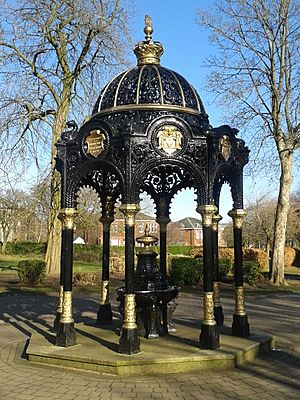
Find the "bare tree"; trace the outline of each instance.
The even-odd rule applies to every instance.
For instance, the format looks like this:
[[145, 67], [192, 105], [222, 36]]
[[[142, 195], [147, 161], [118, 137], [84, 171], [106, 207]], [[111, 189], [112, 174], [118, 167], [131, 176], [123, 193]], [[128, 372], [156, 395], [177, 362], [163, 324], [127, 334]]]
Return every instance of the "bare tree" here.
[[209, 81], [210, 87], [225, 103], [233, 116], [232, 122], [248, 130], [255, 144], [252, 149], [264, 150], [264, 158], [268, 154], [272, 156], [263, 164], [265, 171], [274, 169], [279, 160], [280, 171], [279, 190], [276, 210], [273, 248], [271, 281], [278, 286], [284, 284], [284, 251], [288, 210], [290, 205], [290, 192], [292, 181], [293, 156], [300, 145], [300, 125], [299, 121], [300, 93], [299, 48], [300, 28], [300, 8], [298, 0], [225, 0], [216, 2], [216, 11], [213, 15], [206, 12], [199, 12], [199, 23], [211, 31], [210, 39], [218, 50], [218, 55], [209, 59], [209, 66], [213, 68]]
[[59, 273], [60, 238], [61, 227], [57, 216], [60, 205], [60, 178], [55, 169], [56, 142], [65, 126], [68, 114], [73, 113], [80, 119], [83, 114], [87, 115], [87, 104], [90, 107], [112, 67], [124, 65], [124, 50], [129, 43], [126, 25], [128, 17], [123, 6], [125, 0], [85, 0], [21, 0], [17, 2], [5, 1], [0, 11], [0, 30], [1, 66], [0, 133], [6, 146], [2, 155], [8, 154], [11, 160], [16, 158], [31, 163], [35, 161], [38, 166], [45, 160], [44, 153], [48, 154], [47, 148], [51, 148], [51, 209], [48, 228], [49, 232], [46, 259], [48, 273]]

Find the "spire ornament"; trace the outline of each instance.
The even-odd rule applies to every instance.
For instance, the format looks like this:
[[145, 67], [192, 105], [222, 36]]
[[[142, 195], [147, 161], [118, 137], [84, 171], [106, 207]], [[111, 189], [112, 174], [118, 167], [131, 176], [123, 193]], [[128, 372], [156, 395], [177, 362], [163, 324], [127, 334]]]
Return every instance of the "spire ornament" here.
[[134, 48], [134, 52], [137, 58], [138, 65], [153, 64], [160, 65], [160, 57], [164, 51], [163, 46], [160, 42], [152, 41], [152, 36], [153, 30], [151, 17], [147, 15], [145, 17], [145, 26], [144, 30], [145, 36], [145, 41], [141, 41], [136, 44]]

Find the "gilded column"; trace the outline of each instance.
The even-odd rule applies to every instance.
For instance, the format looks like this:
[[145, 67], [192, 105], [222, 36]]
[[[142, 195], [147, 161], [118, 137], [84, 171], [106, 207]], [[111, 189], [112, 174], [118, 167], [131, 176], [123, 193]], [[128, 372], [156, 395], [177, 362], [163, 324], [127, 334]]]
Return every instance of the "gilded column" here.
[[233, 222], [234, 244], [234, 269], [235, 291], [235, 311], [233, 316], [232, 331], [232, 335], [241, 337], [245, 337], [249, 336], [249, 329], [248, 318], [245, 310], [244, 297], [243, 278], [242, 255], [242, 226], [243, 222], [246, 212], [242, 209], [233, 209], [227, 214], [232, 218]]
[[61, 262], [63, 263], [61, 266], [63, 287], [61, 298], [61, 315], [57, 329], [56, 344], [57, 346], [68, 347], [76, 345], [76, 335], [72, 313], [72, 285], [73, 263], [73, 243], [74, 221], [77, 211], [73, 208], [63, 208], [58, 216], [62, 223], [62, 235]]
[[214, 301], [214, 314], [215, 320], [218, 326], [222, 326], [224, 321], [224, 316], [222, 306], [220, 299], [220, 279], [219, 266], [218, 243], [218, 225], [222, 218], [219, 214], [215, 214], [212, 218], [212, 227], [213, 261], [213, 287], [214, 297], [213, 295]]
[[215, 349], [219, 347], [219, 335], [214, 317], [214, 301], [213, 278], [213, 250], [212, 219], [217, 210], [217, 208], [213, 205], [202, 205], [197, 208], [197, 211], [202, 215], [203, 237], [203, 310], [203, 320], [201, 325], [200, 342], [200, 347], [207, 349]]
[[113, 208], [114, 208], [113, 202], [111, 197], [108, 195], [102, 203], [102, 215], [100, 221], [103, 227], [103, 241], [102, 264], [102, 276], [100, 284], [100, 302], [99, 309], [97, 315], [97, 322], [100, 324], [106, 324], [112, 322], [112, 314], [111, 305], [109, 299], [109, 283], [110, 243], [110, 229], [111, 225], [114, 220], [113, 214], [114, 212]]
[[125, 284], [124, 307], [124, 315], [119, 344], [119, 352], [123, 354], [135, 354], [140, 352], [140, 342], [136, 322], [135, 302], [134, 285], [134, 243], [135, 239], [134, 235], [135, 217], [140, 208], [139, 204], [124, 204], [120, 206], [120, 211], [124, 214], [125, 220]]

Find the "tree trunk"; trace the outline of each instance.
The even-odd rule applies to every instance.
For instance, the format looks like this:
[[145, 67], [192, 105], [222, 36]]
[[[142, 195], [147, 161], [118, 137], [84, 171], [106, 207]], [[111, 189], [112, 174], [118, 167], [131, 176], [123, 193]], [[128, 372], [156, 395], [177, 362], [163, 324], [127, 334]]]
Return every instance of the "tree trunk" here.
[[271, 237], [267, 236], [266, 249], [266, 266], [265, 264], [266, 271], [269, 271], [269, 277], [271, 277], [271, 272], [270, 261], [270, 257], [271, 243], [270, 238]]
[[292, 181], [292, 167], [293, 155], [285, 151], [286, 154], [281, 154], [281, 171], [279, 192], [275, 218], [274, 235], [271, 269], [271, 282], [277, 286], [285, 284], [284, 273], [284, 255], [286, 236], [286, 230], [287, 220], [290, 203], [290, 193]]
[[72, 86], [69, 82], [69, 86], [64, 88], [61, 98], [61, 104], [57, 111], [52, 133], [52, 155], [51, 166], [52, 164], [51, 173], [51, 208], [48, 221], [48, 238], [47, 249], [45, 258], [47, 274], [58, 275], [60, 271], [61, 236], [61, 223], [57, 217], [61, 207], [61, 182], [60, 175], [55, 168], [56, 147], [55, 145], [66, 125], [68, 110], [69, 110], [71, 95], [71, 88]]
[[61, 223], [57, 217], [60, 210], [60, 176], [57, 171], [53, 170], [51, 180], [51, 207], [49, 215], [48, 226], [48, 239], [46, 255], [45, 254], [46, 269], [47, 273], [53, 275], [58, 275], [60, 271], [60, 264], [61, 242]]

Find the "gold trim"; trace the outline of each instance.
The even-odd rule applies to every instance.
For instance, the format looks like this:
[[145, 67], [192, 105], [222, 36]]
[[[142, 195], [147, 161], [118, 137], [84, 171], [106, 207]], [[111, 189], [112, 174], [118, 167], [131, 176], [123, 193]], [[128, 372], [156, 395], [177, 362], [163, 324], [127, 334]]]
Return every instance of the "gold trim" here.
[[233, 224], [234, 228], [241, 229], [242, 229], [243, 221], [247, 213], [244, 209], [234, 209], [230, 211], [229, 210], [228, 214], [233, 220]]
[[213, 215], [212, 220], [212, 227], [213, 231], [218, 231], [218, 226], [219, 222], [223, 219], [221, 215], [217, 214], [215, 215]]
[[214, 307], [219, 307], [221, 306], [220, 295], [220, 287], [219, 282], [215, 281], [214, 283], [213, 281], [213, 288], [214, 292], [213, 293]]
[[214, 292], [204, 292], [203, 297], [203, 324], [206, 325], [215, 325], [216, 323], [214, 317], [214, 302], [213, 298], [214, 296]]
[[74, 227], [74, 219], [77, 215], [78, 213], [76, 209], [74, 208], [65, 208], [61, 209], [58, 215], [58, 218], [61, 220], [62, 224], [62, 229], [73, 229]]
[[124, 214], [125, 218], [125, 225], [129, 227], [134, 227], [135, 223], [135, 216], [138, 212], [140, 209], [140, 205], [138, 204], [122, 204], [119, 208], [120, 211]]
[[63, 297], [62, 314], [60, 322], [63, 323], [73, 323], [74, 321], [72, 315], [72, 291], [67, 291], [63, 292]]
[[61, 284], [59, 291], [59, 299], [57, 309], [57, 313], [58, 313], [62, 314], [63, 306], [63, 287]]
[[100, 284], [100, 305], [103, 305], [109, 303], [109, 281], [101, 281]]
[[235, 287], [235, 314], [238, 315], [242, 316], [246, 315], [245, 309], [244, 298], [244, 290], [243, 286], [239, 287]]
[[124, 297], [124, 319], [122, 328], [129, 329], [133, 329], [137, 328], [136, 322], [135, 305], [135, 294], [125, 294]]
[[213, 216], [216, 212], [217, 211], [217, 207], [214, 205], [201, 205], [199, 206], [198, 206], [196, 211], [201, 214], [202, 218], [202, 225], [207, 227], [211, 227], [212, 225], [212, 220]]
[[197, 115], [201, 114], [201, 112], [192, 108], [176, 105], [157, 104], [149, 103], [144, 103], [142, 104], [136, 104], [122, 105], [111, 107], [100, 111], [97, 113], [101, 115], [106, 114], [108, 114], [121, 111], [136, 110], [149, 110], [147, 109], [156, 110], [167, 110], [181, 112], [186, 112], [190, 114]]

